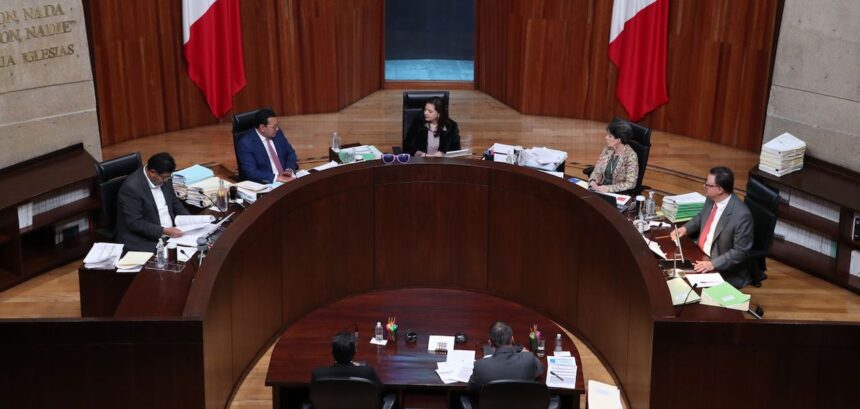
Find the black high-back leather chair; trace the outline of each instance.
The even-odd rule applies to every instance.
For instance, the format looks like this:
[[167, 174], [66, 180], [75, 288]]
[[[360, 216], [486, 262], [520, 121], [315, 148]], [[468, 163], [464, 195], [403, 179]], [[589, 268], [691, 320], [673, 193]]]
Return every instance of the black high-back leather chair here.
[[[555, 397], [551, 398], [546, 384], [534, 381], [514, 380], [496, 380], [488, 383], [481, 388], [478, 399], [478, 409], [506, 409], [510, 408], [527, 409], [557, 409], [560, 401]], [[468, 396], [463, 396], [460, 401], [463, 409], [472, 409], [473, 405]]]
[[750, 211], [753, 219], [753, 245], [747, 256], [747, 262], [752, 285], [759, 288], [763, 280], [767, 279], [766, 258], [769, 252], [777, 219], [777, 212], [779, 200], [778, 191], [772, 189], [763, 183], [753, 178], [748, 178], [747, 191], [744, 202]]
[[435, 97], [441, 98], [446, 106], [449, 106], [449, 91], [405, 91], [403, 94], [403, 110], [402, 139], [401, 146], [405, 146], [405, 140], [408, 129], [415, 120], [423, 115], [423, 110], [428, 100]]
[[[254, 110], [240, 113], [233, 115], [232, 120], [233, 125], [232, 129], [234, 148], [234, 152], [236, 152], [237, 143], [242, 135], [250, 129], [255, 127], [254, 121], [256, 116], [260, 109], [256, 109]], [[236, 153], [237, 161], [238, 165], [238, 156]]]
[[[632, 189], [625, 191], [616, 193], [634, 196], [641, 194], [644, 191], [651, 188], [642, 184], [650, 153], [652, 129], [640, 125], [634, 122], [628, 121], [615, 117], [613, 121], [618, 120], [626, 122], [631, 126], [632, 130], [630, 145], [637, 155], [638, 168], [638, 173], [636, 186]], [[589, 178], [594, 169], [594, 165], [590, 165], [583, 168], [583, 173]]]
[[117, 209], [118, 193], [120, 188], [127, 177], [129, 175], [142, 166], [141, 156], [139, 152], [135, 152], [120, 157], [108, 160], [95, 164], [98, 188], [98, 193], [101, 203], [101, 212], [96, 233], [107, 241], [113, 241], [117, 219]]
[[363, 378], [351, 377], [347, 378], [324, 378], [313, 381], [310, 385], [310, 401], [313, 409], [345, 409], [349, 408], [362, 409], [390, 409], [394, 407], [395, 399], [394, 394], [388, 395], [383, 399], [382, 392], [374, 382]]

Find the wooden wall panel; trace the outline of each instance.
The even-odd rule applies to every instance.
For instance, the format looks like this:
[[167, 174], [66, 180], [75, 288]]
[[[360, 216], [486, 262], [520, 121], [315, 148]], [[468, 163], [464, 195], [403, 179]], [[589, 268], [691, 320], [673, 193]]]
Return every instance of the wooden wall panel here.
[[[234, 98], [234, 109], [226, 114], [223, 121], [229, 121], [230, 114], [270, 105], [281, 115], [337, 111], [382, 87], [382, 55], [383, 0], [288, 0], [275, 2], [262, 0], [241, 0], [240, 4], [247, 85]], [[221, 121], [213, 117], [200, 91], [188, 78], [182, 49], [181, 2], [169, 0], [83, 0], [88, 22], [88, 31], [93, 58], [100, 129], [104, 146], [144, 136], [217, 123]]]
[[[477, 30], [476, 77], [477, 89], [485, 92], [523, 113], [581, 118], [604, 121], [616, 116], [626, 117], [626, 113], [615, 97], [616, 70], [609, 60], [607, 54], [612, 2], [592, 0], [509, 0], [503, 1], [477, 0], [478, 26]], [[667, 79], [670, 102], [646, 116], [642, 123], [654, 128], [753, 151], [760, 149], [775, 44], [774, 39], [783, 0], [746, 1], [742, 0], [671, 0], [670, 5], [668, 44]]]

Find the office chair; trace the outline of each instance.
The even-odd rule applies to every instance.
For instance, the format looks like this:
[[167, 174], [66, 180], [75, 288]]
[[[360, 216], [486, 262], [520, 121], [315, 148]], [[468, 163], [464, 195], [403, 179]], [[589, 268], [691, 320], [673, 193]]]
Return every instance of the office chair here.
[[396, 400], [395, 394], [388, 394], [382, 397], [382, 392], [376, 383], [364, 378], [348, 377], [350, 378], [324, 378], [313, 381], [310, 385], [310, 401], [313, 409], [376, 409], [380, 408], [387, 409], [393, 408]]
[[[616, 192], [620, 194], [635, 196], [639, 195], [645, 190], [650, 189], [650, 186], [643, 186], [642, 183], [647, 165], [650, 152], [652, 130], [633, 122], [621, 120], [630, 124], [633, 132], [631, 137], [630, 146], [637, 153], [638, 171], [637, 181], [635, 187], [626, 191]], [[583, 173], [589, 178], [594, 169], [594, 165], [588, 165], [583, 169]], [[615, 117], [613, 121], [621, 119]]]
[[763, 280], [767, 279], [766, 269], [766, 260], [772, 240], [777, 218], [777, 211], [779, 200], [778, 191], [772, 189], [756, 179], [750, 178], [747, 187], [747, 192], [744, 202], [753, 217], [753, 244], [747, 256], [746, 260], [751, 279], [751, 284], [756, 287], [760, 287]]
[[[478, 409], [505, 409], [509, 408], [528, 409], [557, 409], [559, 405], [559, 399], [556, 395], [551, 398], [546, 384], [534, 381], [514, 380], [497, 380], [488, 383], [481, 389], [478, 399]], [[461, 396], [460, 401], [462, 409], [473, 409], [473, 404], [469, 396]]]
[[403, 94], [403, 112], [402, 137], [401, 146], [405, 146], [405, 139], [409, 128], [415, 120], [423, 116], [423, 110], [426, 102], [432, 98], [437, 97], [441, 98], [446, 106], [449, 106], [449, 91], [405, 91]]
[[101, 213], [99, 217], [99, 227], [94, 231], [106, 241], [113, 241], [114, 237], [117, 218], [117, 211], [118, 193], [127, 176], [142, 166], [141, 156], [139, 152], [135, 152], [123, 156], [95, 164], [97, 180], [97, 189], [101, 204]]

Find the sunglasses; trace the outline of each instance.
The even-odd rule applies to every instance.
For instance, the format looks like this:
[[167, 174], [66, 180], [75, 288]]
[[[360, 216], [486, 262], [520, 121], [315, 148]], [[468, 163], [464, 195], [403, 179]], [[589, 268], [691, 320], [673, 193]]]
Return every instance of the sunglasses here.
[[391, 154], [387, 153], [382, 155], [382, 160], [384, 164], [391, 164], [396, 162], [402, 164], [408, 163], [411, 159], [411, 155], [407, 153], [395, 154]]

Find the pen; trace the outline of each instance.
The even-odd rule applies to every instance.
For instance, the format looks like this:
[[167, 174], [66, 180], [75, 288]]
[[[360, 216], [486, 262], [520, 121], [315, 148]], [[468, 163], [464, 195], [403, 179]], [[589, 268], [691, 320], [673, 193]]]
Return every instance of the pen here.
[[667, 238], [671, 237], [669, 235], [666, 235], [662, 236], [658, 236], [654, 238], [656, 239], [660, 239]]
[[556, 377], [563, 382], [564, 382], [564, 379], [554, 372], [552, 371], [550, 371], [550, 375], [551, 374]]

